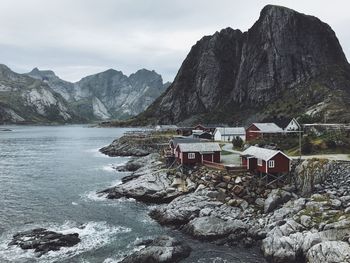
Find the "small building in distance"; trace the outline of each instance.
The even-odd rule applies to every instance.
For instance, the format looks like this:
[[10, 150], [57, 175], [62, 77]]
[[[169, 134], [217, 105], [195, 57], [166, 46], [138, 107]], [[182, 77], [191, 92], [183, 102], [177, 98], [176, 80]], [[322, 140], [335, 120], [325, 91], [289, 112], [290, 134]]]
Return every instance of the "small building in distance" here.
[[263, 138], [265, 135], [269, 136], [279, 134], [283, 134], [284, 132], [285, 131], [274, 123], [252, 123], [246, 130], [246, 140], [248, 141], [252, 141], [254, 140]]
[[198, 143], [178, 143], [175, 152], [175, 157], [178, 163], [180, 163], [184, 165], [188, 165], [201, 164], [205, 161], [216, 163], [220, 163], [221, 159], [221, 148], [218, 143], [208, 142], [202, 142]]
[[301, 126], [298, 121], [294, 118], [293, 118], [284, 129], [285, 132], [292, 131], [299, 131], [301, 130]]
[[217, 141], [223, 141], [230, 142], [236, 137], [240, 137], [244, 142], [246, 139], [246, 132], [244, 128], [245, 127], [217, 127], [214, 132], [214, 140]]
[[192, 133], [192, 137], [195, 138], [210, 140], [212, 140], [213, 136], [210, 132], [203, 131], [201, 130], [193, 130]]
[[291, 166], [291, 159], [285, 154], [281, 151], [273, 150], [252, 146], [247, 149], [241, 154], [241, 164], [246, 167], [250, 171], [254, 173], [273, 174], [281, 174], [290, 172]]

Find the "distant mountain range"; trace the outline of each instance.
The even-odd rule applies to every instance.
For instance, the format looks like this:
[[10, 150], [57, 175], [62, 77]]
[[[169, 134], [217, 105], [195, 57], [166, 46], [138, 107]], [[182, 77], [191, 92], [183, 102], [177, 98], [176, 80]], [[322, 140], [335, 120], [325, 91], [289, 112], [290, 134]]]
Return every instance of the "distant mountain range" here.
[[40, 70], [35, 68], [30, 72], [26, 74], [19, 74], [12, 71], [5, 65], [0, 65], [0, 123], [70, 123], [99, 121], [109, 119], [124, 119], [136, 115], [144, 110], [169, 86], [169, 82], [164, 84], [161, 76], [154, 71], [142, 69], [132, 74], [128, 77], [121, 72], [111, 69], [94, 75], [88, 76], [75, 83], [73, 83], [60, 79], [52, 70]]
[[259, 19], [247, 32], [226, 28], [210, 36], [205, 36], [193, 46], [183, 63], [170, 87], [144, 112], [124, 124], [130, 125], [140, 125], [152, 123], [169, 124], [177, 123], [188, 124], [201, 122], [210, 123], [216, 123], [221, 122], [246, 124], [252, 121], [287, 119], [298, 116], [308, 117], [311, 121], [350, 122], [350, 67], [337, 38], [330, 26], [315, 17], [306, 15], [284, 7], [269, 5], [262, 9]]

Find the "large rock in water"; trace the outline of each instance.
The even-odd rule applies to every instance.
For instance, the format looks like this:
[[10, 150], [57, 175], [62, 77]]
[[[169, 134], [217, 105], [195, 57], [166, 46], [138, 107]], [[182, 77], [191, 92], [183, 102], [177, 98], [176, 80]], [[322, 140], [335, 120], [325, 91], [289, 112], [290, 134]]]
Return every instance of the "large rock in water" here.
[[35, 252], [38, 252], [38, 257], [50, 251], [56, 251], [63, 247], [70, 247], [75, 245], [80, 242], [79, 234], [77, 233], [67, 234], [63, 234], [52, 231], [43, 228], [35, 229], [23, 232], [18, 233], [13, 236], [13, 240], [8, 245], [17, 245], [23, 249], [34, 249]]
[[148, 123], [153, 122], [168, 123], [208, 121], [247, 122], [281, 117], [288, 118], [302, 113], [315, 114], [321, 116], [327, 112], [327, 120], [334, 120], [338, 122], [344, 120], [350, 121], [349, 107], [350, 89], [350, 72], [348, 63], [337, 38], [332, 29], [316, 17], [305, 15], [284, 7], [268, 5], [262, 9], [259, 19], [247, 32], [226, 28], [210, 36], [205, 36], [194, 45], [184, 61], [171, 86], [143, 113], [136, 118], [135, 123]]
[[140, 250], [133, 253], [122, 260], [121, 263], [158, 263], [165, 262], [163, 263], [177, 262], [189, 256], [191, 252], [191, 248], [187, 245], [171, 237], [165, 236], [161, 236], [151, 241], [141, 243], [140, 245], [146, 245], [146, 247]]

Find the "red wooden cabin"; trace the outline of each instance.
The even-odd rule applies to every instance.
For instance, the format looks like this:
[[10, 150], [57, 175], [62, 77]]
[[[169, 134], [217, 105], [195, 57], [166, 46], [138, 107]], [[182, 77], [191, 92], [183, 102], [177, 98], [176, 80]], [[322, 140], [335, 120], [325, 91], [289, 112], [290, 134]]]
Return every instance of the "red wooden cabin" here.
[[268, 135], [275, 134], [279, 134], [283, 133], [283, 129], [278, 126], [274, 123], [252, 123], [246, 130], [246, 141], [251, 141], [262, 138], [264, 134], [270, 134]]
[[218, 143], [208, 143], [202, 142], [204, 143], [178, 143], [175, 152], [175, 157], [179, 163], [187, 165], [193, 165], [199, 163], [203, 163], [204, 160], [209, 162], [220, 163], [221, 155], [221, 149]]
[[279, 174], [286, 173], [290, 172], [291, 163], [291, 159], [287, 155], [280, 151], [251, 146], [242, 153], [241, 158], [242, 166], [246, 166], [248, 170], [254, 173], [275, 174]]

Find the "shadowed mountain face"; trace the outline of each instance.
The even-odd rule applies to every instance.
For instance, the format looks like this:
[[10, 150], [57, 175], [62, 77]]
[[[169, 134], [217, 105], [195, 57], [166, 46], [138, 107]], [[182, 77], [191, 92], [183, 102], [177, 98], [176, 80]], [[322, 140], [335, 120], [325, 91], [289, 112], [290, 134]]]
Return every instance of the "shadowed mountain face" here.
[[166, 86], [163, 85], [162, 77], [154, 71], [150, 71], [145, 69], [140, 70], [130, 75], [129, 77], [124, 75], [121, 71], [117, 71], [112, 69], [86, 77], [75, 83], [71, 83], [63, 80], [58, 77], [51, 71], [41, 71], [36, 68], [27, 74], [34, 78], [39, 79], [45, 82], [56, 92], [63, 96], [78, 114], [88, 120], [101, 120], [113, 118], [120, 119], [126, 118], [134, 116], [143, 111], [165, 90]]
[[194, 45], [180, 68], [174, 81], [164, 94], [155, 101], [147, 110], [131, 121], [136, 124], [153, 123], [191, 123], [199, 121], [214, 122], [244, 122], [288, 118], [298, 115], [307, 114], [316, 120], [325, 118], [330, 121], [350, 121], [350, 67], [335, 34], [331, 28], [316, 17], [305, 15], [284, 7], [268, 5], [264, 7], [257, 22], [246, 32], [229, 28], [224, 29], [211, 36], [205, 36]]

